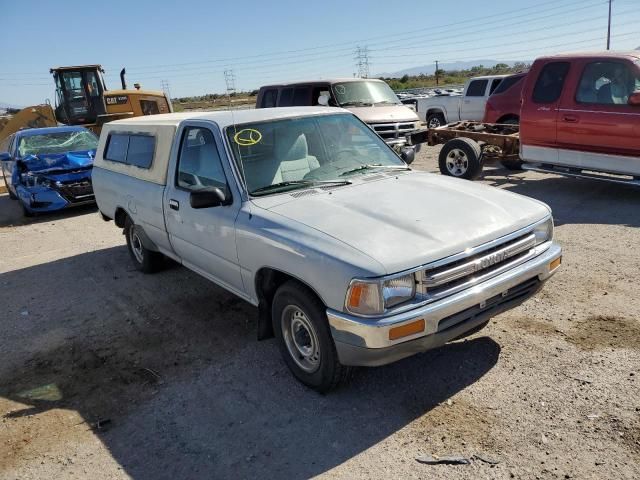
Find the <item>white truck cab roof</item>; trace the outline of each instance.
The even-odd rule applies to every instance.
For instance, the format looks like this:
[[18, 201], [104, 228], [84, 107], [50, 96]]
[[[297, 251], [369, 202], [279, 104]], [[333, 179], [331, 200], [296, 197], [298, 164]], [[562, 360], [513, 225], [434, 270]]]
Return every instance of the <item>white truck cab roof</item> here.
[[345, 109], [333, 107], [317, 106], [313, 107], [286, 107], [263, 109], [252, 109], [198, 112], [186, 112], [143, 116], [111, 122], [104, 126], [109, 127], [127, 125], [139, 126], [144, 125], [169, 125], [178, 126], [181, 122], [189, 120], [202, 120], [215, 122], [222, 128], [232, 125], [246, 123], [313, 115], [326, 115], [332, 113], [350, 113]]

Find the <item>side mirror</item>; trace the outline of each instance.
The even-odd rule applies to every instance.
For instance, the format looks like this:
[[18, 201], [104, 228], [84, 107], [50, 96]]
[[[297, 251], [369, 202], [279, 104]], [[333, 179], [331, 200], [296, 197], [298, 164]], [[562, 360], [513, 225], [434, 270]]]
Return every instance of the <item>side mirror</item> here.
[[628, 105], [633, 106], [640, 106], [640, 91], [635, 91], [629, 96], [628, 101]]
[[193, 191], [190, 195], [190, 204], [192, 208], [196, 209], [216, 207], [230, 204], [231, 198], [227, 199], [225, 194], [221, 189], [216, 187], [217, 188], [209, 188], [205, 190]]
[[415, 149], [413, 148], [403, 148], [401, 151], [400, 156], [403, 161], [408, 165], [412, 163], [414, 161], [415, 157]]
[[0, 161], [7, 161], [12, 159], [11, 155], [7, 152], [0, 152]]

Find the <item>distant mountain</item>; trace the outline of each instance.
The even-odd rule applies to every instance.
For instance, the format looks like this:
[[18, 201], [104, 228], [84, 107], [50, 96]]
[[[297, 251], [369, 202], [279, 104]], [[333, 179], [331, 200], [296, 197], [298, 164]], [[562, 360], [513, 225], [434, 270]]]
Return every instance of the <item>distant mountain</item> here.
[[[510, 66], [512, 66], [517, 63], [531, 63], [528, 61], [502, 61], [486, 59], [479, 59], [472, 61], [464, 61], [449, 63], [440, 63], [439, 68], [446, 71], [459, 70], [465, 70], [477, 66], [492, 67], [500, 63], [504, 63]], [[404, 75], [412, 76], [421, 74], [430, 75], [434, 74], [435, 70], [435, 63], [428, 65], [413, 67], [391, 73], [386, 72], [384, 73], [376, 74], [375, 77], [396, 78], [402, 77]]]
[[11, 108], [16, 109], [20, 109], [23, 107], [14, 104], [10, 104], [2, 101], [0, 101], [0, 109], [1, 109], [5, 110]]

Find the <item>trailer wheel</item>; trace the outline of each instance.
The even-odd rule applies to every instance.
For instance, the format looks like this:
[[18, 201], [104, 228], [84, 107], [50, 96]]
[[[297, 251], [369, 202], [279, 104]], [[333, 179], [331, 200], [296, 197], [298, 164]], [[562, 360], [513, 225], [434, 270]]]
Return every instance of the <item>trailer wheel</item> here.
[[439, 155], [439, 166], [440, 172], [444, 175], [472, 180], [478, 177], [482, 171], [481, 156], [481, 148], [479, 144], [473, 140], [468, 138], [455, 138], [445, 143]]
[[523, 161], [518, 159], [519, 160], [503, 160], [500, 162], [504, 168], [514, 171], [519, 171], [523, 170], [523, 166], [524, 162]]
[[428, 128], [437, 128], [442, 126], [446, 124], [446, 122], [443, 114], [441, 113], [433, 113], [427, 116], [427, 121], [426, 121]]

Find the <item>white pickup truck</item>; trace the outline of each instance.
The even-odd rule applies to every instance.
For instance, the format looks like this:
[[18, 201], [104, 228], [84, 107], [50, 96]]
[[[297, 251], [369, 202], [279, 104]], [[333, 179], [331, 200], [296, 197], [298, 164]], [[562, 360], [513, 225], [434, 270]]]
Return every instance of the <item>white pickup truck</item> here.
[[553, 240], [553, 222], [549, 208], [542, 203], [507, 191], [448, 177], [411, 170], [373, 130], [347, 110], [328, 107], [293, 107], [234, 111], [153, 115], [104, 124], [93, 168], [93, 187], [101, 214], [123, 229], [131, 258], [138, 269], [148, 273], [158, 269], [165, 255], [258, 307], [258, 338], [275, 335], [286, 364], [300, 381], [319, 391], [329, 390], [348, 377], [352, 366], [378, 366], [433, 348], [482, 328], [490, 318], [532, 296], [560, 265], [561, 249]]
[[489, 76], [473, 77], [466, 82], [462, 95], [440, 95], [424, 98], [417, 98], [416, 108], [419, 117], [430, 128], [436, 128], [456, 121], [467, 120], [480, 121], [484, 118], [486, 104], [489, 97], [506, 75], [495, 75]]

